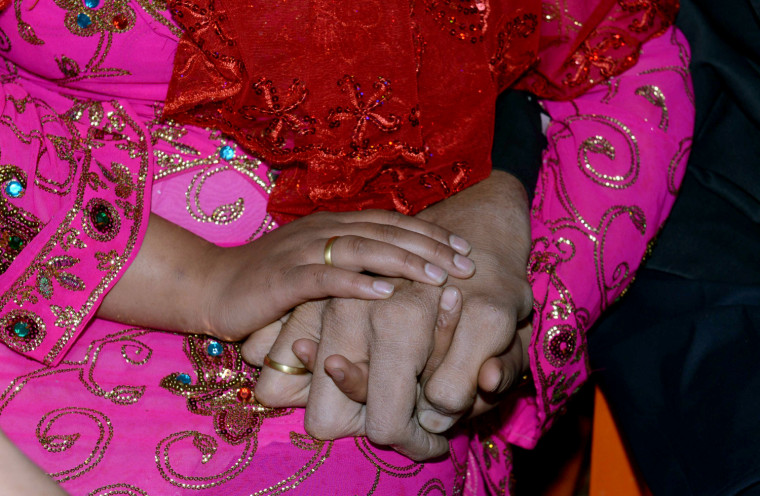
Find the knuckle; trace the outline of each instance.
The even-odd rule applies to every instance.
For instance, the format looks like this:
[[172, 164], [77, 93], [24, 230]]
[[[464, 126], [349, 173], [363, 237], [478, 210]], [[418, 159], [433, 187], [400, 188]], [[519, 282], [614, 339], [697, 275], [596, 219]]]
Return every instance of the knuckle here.
[[366, 426], [366, 436], [374, 443], [385, 446], [396, 444], [398, 444], [399, 440], [398, 433], [402, 430], [397, 428], [392, 427], [389, 423], [380, 421], [372, 421], [368, 418]]
[[371, 250], [371, 245], [370, 241], [366, 238], [359, 236], [349, 236], [347, 240], [347, 247], [350, 253], [359, 258], [366, 256]]
[[401, 266], [406, 270], [410, 270], [414, 269], [417, 265], [418, 260], [417, 256], [410, 252], [404, 251], [401, 255]]
[[439, 242], [434, 243], [433, 256], [437, 259], [442, 260], [453, 261], [453, 250], [449, 247]]
[[403, 221], [404, 217], [403, 215], [397, 212], [393, 211], [381, 211], [383, 217], [381, 217], [383, 223], [392, 226], [398, 226]]
[[513, 320], [505, 308], [495, 302], [490, 300], [482, 301], [478, 307], [477, 314], [482, 326], [490, 330], [501, 331], [508, 329], [511, 320]]
[[323, 289], [329, 286], [330, 277], [325, 267], [316, 265], [310, 268], [310, 278], [317, 289], [318, 288]]
[[308, 415], [308, 409], [304, 421], [304, 428], [308, 434], [320, 440], [331, 440], [341, 436], [344, 430], [341, 424], [335, 416], [324, 416]]
[[336, 438], [339, 434], [333, 429], [322, 421], [315, 420], [307, 417], [304, 422], [304, 428], [309, 435], [319, 440], [331, 440]]
[[288, 384], [287, 381], [280, 381], [271, 379], [257, 382], [255, 393], [256, 400], [263, 405], [269, 407], [279, 407], [286, 403], [287, 398], [295, 394], [295, 391], [292, 391], [292, 384]]
[[476, 392], [474, 385], [465, 381], [457, 380], [455, 381], [432, 378], [425, 386], [425, 396], [430, 403], [439, 410], [446, 413], [455, 414], [463, 412], [471, 406], [474, 400]]
[[383, 224], [379, 224], [376, 228], [379, 239], [389, 244], [398, 244], [400, 236], [400, 230], [395, 225]]

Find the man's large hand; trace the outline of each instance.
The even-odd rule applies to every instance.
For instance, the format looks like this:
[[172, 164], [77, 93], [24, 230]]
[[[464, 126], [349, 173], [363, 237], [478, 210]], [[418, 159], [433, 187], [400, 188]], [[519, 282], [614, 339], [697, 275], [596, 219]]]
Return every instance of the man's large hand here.
[[[445, 438], [434, 433], [445, 431], [474, 404], [480, 375], [480, 386], [495, 391], [506, 389], [524, 367], [522, 349], [507, 351], [514, 342], [516, 323], [528, 316], [531, 306], [531, 295], [525, 272], [530, 243], [527, 204], [522, 186], [506, 174], [495, 172], [493, 177], [423, 212], [425, 219], [467, 236], [473, 245], [471, 256], [476, 261], [477, 273], [471, 280], [455, 282], [463, 294], [464, 305], [459, 323], [447, 352], [433, 356], [436, 338], [433, 330], [438, 319], [438, 304], [442, 290], [428, 285], [396, 281], [396, 293], [392, 299], [380, 302], [334, 299], [326, 305], [320, 325], [306, 322], [320, 313], [315, 304], [308, 316], [289, 321], [271, 351], [272, 359], [295, 365], [295, 358], [289, 349], [295, 339], [302, 337], [318, 338], [320, 342], [310, 389], [306, 378], [289, 376], [264, 368], [256, 393], [259, 400], [272, 405], [293, 404], [281, 393], [298, 391], [297, 405], [307, 397], [306, 428], [312, 434], [323, 439], [366, 434], [372, 441], [391, 446], [417, 460], [444, 454], [448, 447]], [[339, 391], [324, 369], [334, 372], [335, 355], [341, 355], [352, 362], [361, 363], [369, 360], [367, 406], [351, 400]], [[440, 365], [426, 381], [433, 368], [426, 366], [432, 356]], [[417, 384], [420, 379], [426, 383], [421, 390]], [[506, 358], [493, 358], [506, 353]]]

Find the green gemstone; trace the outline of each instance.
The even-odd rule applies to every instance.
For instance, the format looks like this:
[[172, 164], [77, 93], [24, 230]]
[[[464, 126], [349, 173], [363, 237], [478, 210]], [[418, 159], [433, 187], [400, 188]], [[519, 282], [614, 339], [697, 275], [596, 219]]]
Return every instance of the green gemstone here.
[[110, 216], [108, 212], [104, 210], [100, 210], [95, 212], [94, 219], [94, 223], [97, 228], [101, 230], [106, 228], [110, 226], [111, 222]]
[[12, 249], [17, 251], [21, 249], [24, 245], [24, 240], [21, 238], [17, 236], [10, 236], [8, 244], [8, 246]]
[[25, 338], [29, 334], [30, 330], [28, 323], [24, 322], [18, 322], [13, 325], [13, 330], [16, 335], [21, 338]]

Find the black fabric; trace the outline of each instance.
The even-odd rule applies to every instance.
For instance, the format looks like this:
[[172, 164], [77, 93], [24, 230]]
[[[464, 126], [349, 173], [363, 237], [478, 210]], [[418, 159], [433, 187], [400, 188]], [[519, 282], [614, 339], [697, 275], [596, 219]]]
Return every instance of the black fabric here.
[[677, 25], [685, 32], [692, 49], [692, 71], [697, 112], [695, 140], [680, 195], [651, 257], [626, 295], [589, 333], [590, 364], [645, 480], [654, 495], [760, 496], [760, 0], [682, 0]]
[[535, 99], [523, 92], [509, 90], [499, 96], [496, 103], [494, 143], [492, 149], [492, 161], [494, 169], [504, 171], [513, 175], [522, 183], [531, 202], [533, 197], [541, 164], [541, 153], [547, 144], [541, 128], [540, 107]]
[[760, 0], [682, 0], [677, 24], [687, 37], [692, 49], [691, 71], [694, 83], [696, 107], [696, 123], [693, 148], [681, 192], [666, 226], [659, 238], [656, 249], [647, 266], [694, 279], [752, 284], [760, 281], [760, 122]]
[[645, 480], [655, 496], [756, 494], [760, 480], [760, 287], [689, 280], [662, 272], [643, 269], [622, 303], [611, 312], [592, 336], [589, 353], [592, 367]]

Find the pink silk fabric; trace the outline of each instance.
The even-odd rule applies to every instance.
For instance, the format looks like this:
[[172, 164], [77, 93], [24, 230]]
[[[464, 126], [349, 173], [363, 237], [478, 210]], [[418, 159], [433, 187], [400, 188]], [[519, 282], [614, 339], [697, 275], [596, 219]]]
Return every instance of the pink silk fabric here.
[[[584, 333], [601, 311], [623, 292], [672, 205], [688, 154], [693, 119], [687, 45], [674, 29], [646, 44], [637, 66], [569, 103], [543, 102], [553, 121], [547, 131], [549, 143], [532, 212], [534, 246], [528, 271], [536, 298], [531, 360], [536, 388], [495, 414], [476, 419], [452, 436], [450, 457], [419, 464], [360, 438], [321, 442], [306, 436], [300, 409], [267, 409], [245, 398], [241, 388], [255, 389], [258, 371], [242, 362], [237, 346], [202, 337], [138, 328], [94, 318], [96, 307], [138, 252], [150, 210], [223, 246], [244, 243], [275, 227], [265, 210], [273, 179], [267, 167], [218, 132], [160, 121], [160, 104], [166, 93], [179, 32], [157, 2], [109, 0], [91, 8], [77, 2], [18, 0], [0, 16], [0, 85], [5, 96], [0, 113], [0, 247], [2, 251], [0, 282], [0, 429], [72, 495], [177, 495], [374, 494], [480, 494], [509, 492], [511, 463], [509, 444], [532, 447], [588, 374]], [[14, 180], [24, 187], [21, 193], [6, 188]]]

